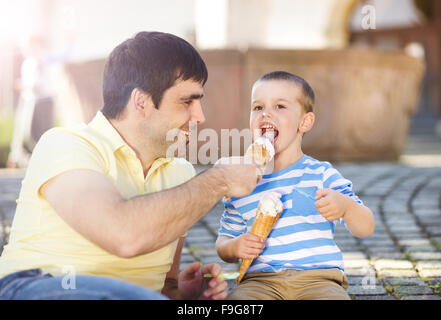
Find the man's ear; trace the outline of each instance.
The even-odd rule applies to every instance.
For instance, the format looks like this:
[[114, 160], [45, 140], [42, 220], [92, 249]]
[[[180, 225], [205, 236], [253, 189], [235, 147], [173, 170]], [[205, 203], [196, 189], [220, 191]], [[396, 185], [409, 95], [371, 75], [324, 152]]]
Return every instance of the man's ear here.
[[132, 91], [130, 99], [133, 109], [136, 113], [141, 114], [144, 116], [148, 116], [154, 108], [154, 105], [150, 95], [138, 88], [136, 88], [132, 90]]
[[303, 133], [305, 133], [311, 130], [314, 124], [315, 120], [315, 116], [313, 112], [309, 112], [304, 115], [302, 120], [299, 126], [299, 131]]

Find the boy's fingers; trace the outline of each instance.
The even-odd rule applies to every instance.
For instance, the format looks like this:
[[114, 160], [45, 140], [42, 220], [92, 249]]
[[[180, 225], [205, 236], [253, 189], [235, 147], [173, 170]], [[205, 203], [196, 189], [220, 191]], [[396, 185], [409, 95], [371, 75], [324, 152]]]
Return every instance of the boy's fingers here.
[[337, 218], [334, 214], [330, 213], [325, 214], [327, 215], [323, 215], [324, 218], [329, 221], [333, 221], [337, 219]]
[[316, 208], [322, 208], [328, 205], [329, 205], [329, 201], [326, 200], [326, 199], [323, 199], [316, 201], [314, 204]]
[[321, 215], [326, 218], [326, 217], [330, 215], [331, 214], [327, 211], [324, 211], [320, 212]]
[[246, 239], [250, 241], [263, 243], [263, 239], [260, 237], [256, 235], [249, 233], [247, 234], [246, 235]]
[[259, 249], [263, 249], [264, 247], [264, 243], [262, 242], [248, 241], [247, 243], [247, 247]]
[[245, 254], [256, 256], [257, 256], [263, 251], [259, 249], [247, 249], [249, 250], [245, 251]]
[[259, 252], [248, 251], [244, 253], [241, 257], [243, 259], [253, 259], [259, 256], [260, 252]]
[[338, 217], [338, 215], [334, 210], [330, 209], [332, 210], [326, 210], [325, 212], [321, 213], [321, 214], [325, 219], [329, 221], [333, 221], [337, 219]]
[[248, 238], [251, 239], [252, 239], [256, 241], [261, 241], [262, 239], [262, 238], [254, 234], [250, 233], [248, 233]]
[[319, 191], [318, 189], [315, 196], [315, 200], [319, 200], [322, 196], [323, 198], [323, 189], [319, 189]]
[[318, 190], [317, 190], [316, 194], [315, 199], [318, 200], [323, 197], [324, 197], [329, 193], [329, 189], [320, 189]]
[[322, 216], [327, 215], [329, 215], [331, 211], [331, 209], [324, 207], [323, 207], [318, 210], [319, 212]]

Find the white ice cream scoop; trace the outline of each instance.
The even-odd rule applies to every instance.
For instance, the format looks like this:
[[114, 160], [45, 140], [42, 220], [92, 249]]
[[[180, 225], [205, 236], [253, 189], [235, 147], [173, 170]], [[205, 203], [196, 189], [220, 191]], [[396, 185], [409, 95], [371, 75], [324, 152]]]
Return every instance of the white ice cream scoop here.
[[280, 212], [283, 210], [283, 205], [280, 199], [282, 195], [276, 192], [272, 191], [263, 195], [263, 196], [259, 203], [260, 211], [263, 215], [269, 215], [274, 217]]

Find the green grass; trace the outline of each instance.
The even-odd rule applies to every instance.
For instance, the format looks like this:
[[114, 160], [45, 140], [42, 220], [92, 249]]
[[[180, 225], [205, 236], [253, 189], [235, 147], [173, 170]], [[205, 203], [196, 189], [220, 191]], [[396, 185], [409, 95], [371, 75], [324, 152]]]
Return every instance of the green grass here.
[[14, 120], [12, 115], [0, 115], [0, 146], [9, 146], [10, 143], [12, 138], [13, 130]]
[[[0, 113], [0, 168], [5, 167], [6, 163], [9, 153], [10, 144], [12, 139], [14, 126], [14, 115], [5, 113]], [[62, 126], [62, 121], [56, 118], [54, 126]]]
[[0, 167], [5, 167], [9, 151], [9, 147], [12, 137], [14, 124], [14, 120], [12, 115], [2, 114], [0, 116]]

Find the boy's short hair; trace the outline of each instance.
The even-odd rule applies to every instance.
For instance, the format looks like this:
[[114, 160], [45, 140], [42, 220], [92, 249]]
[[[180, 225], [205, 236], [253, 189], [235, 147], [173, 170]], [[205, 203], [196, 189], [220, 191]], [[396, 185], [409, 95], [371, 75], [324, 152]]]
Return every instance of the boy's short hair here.
[[193, 46], [183, 39], [171, 34], [159, 32], [139, 32], [133, 37], [123, 42], [113, 49], [106, 62], [103, 75], [103, 95], [104, 105], [101, 112], [109, 118], [116, 118], [123, 112], [133, 90], [139, 88], [150, 95], [156, 108], [160, 105], [164, 92], [173, 85], [177, 79], [186, 80], [191, 79], [204, 85], [208, 77], [207, 68], [202, 58]]
[[300, 87], [302, 91], [302, 96], [299, 102], [303, 106], [305, 113], [313, 112], [313, 108], [315, 101], [315, 95], [313, 90], [306, 80], [296, 75], [283, 71], [275, 71], [266, 74], [259, 78], [256, 82], [257, 83], [261, 81], [276, 80], [284, 80], [289, 81], [294, 83]]

